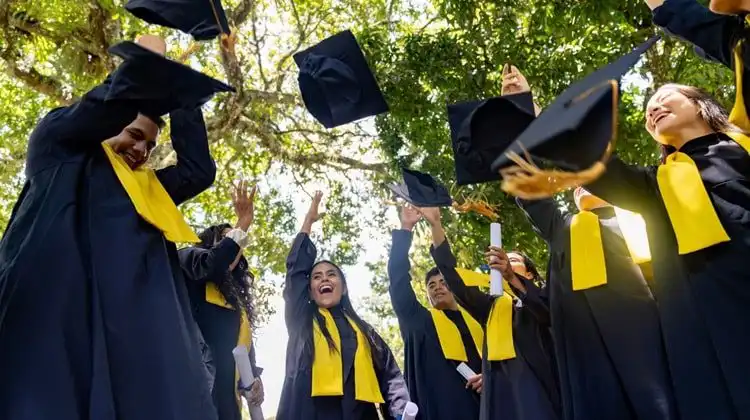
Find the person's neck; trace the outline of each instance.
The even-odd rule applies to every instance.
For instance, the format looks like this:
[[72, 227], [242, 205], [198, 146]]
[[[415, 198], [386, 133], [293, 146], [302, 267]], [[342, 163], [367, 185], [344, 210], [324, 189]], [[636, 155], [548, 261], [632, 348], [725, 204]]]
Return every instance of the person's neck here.
[[438, 306], [435, 307], [436, 309], [441, 310], [450, 310], [455, 311], [459, 310], [458, 305], [456, 302], [452, 302], [454, 303], [446, 304], [442, 304]]
[[700, 125], [696, 126], [691, 126], [685, 127], [668, 136], [663, 136], [663, 142], [673, 147], [679, 151], [684, 145], [693, 140], [714, 133], [708, 126]]

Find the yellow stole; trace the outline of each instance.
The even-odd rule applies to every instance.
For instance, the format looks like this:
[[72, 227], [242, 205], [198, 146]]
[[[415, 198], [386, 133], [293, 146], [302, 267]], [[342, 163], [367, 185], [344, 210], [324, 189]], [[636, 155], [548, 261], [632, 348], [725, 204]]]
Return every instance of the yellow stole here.
[[[451, 321], [445, 313], [441, 310], [431, 308], [429, 311], [436, 329], [439, 341], [445, 358], [451, 360], [463, 362], [468, 362], [468, 357], [466, 353], [466, 349], [459, 330], [455, 323]], [[459, 310], [468, 328], [475, 346], [479, 355], [481, 355], [484, 338], [484, 333], [480, 324], [466, 312], [463, 308], [459, 306]]]
[[[512, 320], [513, 310], [513, 299], [515, 296], [505, 281], [503, 281], [503, 288], [505, 293], [501, 297], [497, 297], [494, 301], [487, 321], [485, 338], [487, 343], [487, 360], [496, 361], [511, 359], [516, 357], [514, 345]], [[467, 286], [484, 287], [489, 287], [490, 278], [489, 274], [479, 273], [466, 269], [456, 268], [457, 272]]]
[[[730, 240], [719, 219], [703, 183], [698, 169], [694, 161], [688, 155], [678, 151], [669, 155], [663, 164], [658, 167], [657, 174], [657, 180], [660, 192], [676, 237], [679, 255], [688, 254]], [[750, 138], [743, 134], [734, 132], [727, 132], [726, 134], [750, 153]]]
[[[735, 101], [728, 120], [739, 127], [746, 132], [750, 132], [750, 121], [745, 104], [743, 88], [744, 66], [742, 55], [743, 42], [740, 40], [734, 48], [734, 57], [735, 79], [736, 88]], [[750, 17], [745, 18], [750, 20]]]
[[[206, 296], [204, 300], [215, 305], [229, 309], [236, 310], [232, 305], [228, 303], [214, 282], [207, 282], [205, 289]], [[244, 310], [241, 310], [241, 321], [238, 334], [237, 346], [245, 346], [250, 351], [252, 344], [252, 335], [248, 317]], [[240, 407], [241, 412], [241, 401], [239, 392], [235, 391], [235, 397]], [[235, 381], [236, 383], [240, 381], [239, 369], [235, 369]]]
[[[597, 215], [590, 211], [582, 211], [572, 217], [570, 229], [570, 241], [572, 289], [576, 291], [583, 290], [606, 284], [607, 280], [606, 268], [600, 223]], [[645, 228], [645, 223], [640, 215], [615, 207], [615, 213], [626, 244], [633, 260], [637, 265], [651, 260], [648, 246], [648, 239]]]
[[140, 167], [135, 170], [131, 169], [121, 156], [114, 152], [110, 145], [102, 143], [103, 148], [113, 168], [118, 179], [130, 198], [137, 212], [142, 218], [162, 232], [167, 240], [174, 243], [197, 243], [201, 241], [185, 221], [179, 210], [158, 179], [154, 171], [148, 168]]
[[[339, 332], [332, 315], [328, 309], [318, 308], [325, 321], [325, 325], [336, 346], [336, 351], [330, 349], [326, 340], [317, 322], [313, 319], [313, 331], [314, 357], [312, 369], [312, 397], [323, 396], [343, 396], [343, 365], [341, 357], [341, 341]], [[365, 335], [348, 316], [347, 320], [355, 332], [357, 339], [357, 347], [354, 360], [355, 388], [355, 400], [379, 404], [384, 403], [375, 371], [369, 344]]]

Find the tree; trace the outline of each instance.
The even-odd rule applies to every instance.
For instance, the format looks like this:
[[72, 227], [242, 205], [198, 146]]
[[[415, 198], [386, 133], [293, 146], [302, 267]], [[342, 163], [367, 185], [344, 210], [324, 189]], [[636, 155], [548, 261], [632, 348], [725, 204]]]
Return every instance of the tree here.
[[[38, 119], [52, 107], [67, 104], [100, 81], [118, 62], [105, 51], [120, 40], [131, 40], [147, 30], [166, 36], [174, 58], [185, 56], [187, 63], [237, 87], [237, 95], [219, 95], [206, 110], [211, 149], [220, 169], [215, 187], [182, 207], [196, 227], [231, 219], [227, 184], [241, 175], [261, 185], [250, 262], [259, 278], [284, 272], [284, 255], [297, 224], [294, 205], [309, 199], [297, 191], [328, 190], [328, 214], [323, 224], [322, 254], [344, 265], [352, 263], [365, 245], [357, 239], [364, 225], [385, 227], [385, 201], [390, 198], [382, 184], [397, 178], [400, 164], [428, 172], [450, 186], [456, 200], [479, 195], [496, 205], [503, 224], [504, 244], [523, 249], [541, 264], [546, 260], [545, 246], [509, 198], [500, 192], [497, 182], [457, 189], [444, 104], [498, 95], [501, 65], [509, 61], [525, 73], [542, 107], [575, 80], [624, 53], [656, 32], [647, 7], [638, 0], [592, 0], [576, 2], [553, 0], [224, 0], [230, 22], [240, 36], [234, 52], [219, 50], [216, 42], [202, 43], [196, 50], [188, 37], [171, 30], [149, 27], [124, 11], [121, 0], [0, 0], [0, 90], [0, 131], [3, 136], [0, 146], [0, 226], [5, 226], [23, 180], [26, 139]], [[386, 116], [326, 131], [304, 111], [296, 84], [292, 54], [347, 27], [353, 30], [368, 58], [391, 109]], [[656, 149], [643, 128], [643, 105], [655, 86], [670, 80], [706, 88], [728, 106], [733, 93], [731, 72], [717, 65], [700, 62], [687, 46], [668, 38], [650, 51], [637, 71], [639, 81], [623, 89], [617, 150], [628, 162], [655, 163]], [[491, 221], [482, 216], [446, 210], [443, 219], [461, 265], [474, 268], [481, 263]], [[383, 333], [396, 348], [400, 345], [386, 291], [385, 264], [373, 265], [371, 310], [391, 328]], [[419, 280], [430, 265], [425, 232], [414, 244], [414, 277]], [[153, 165], [165, 165], [173, 158], [168, 141], [159, 146]], [[265, 282], [259, 304], [272, 290]], [[571, 205], [568, 195], [560, 196], [561, 205]]]

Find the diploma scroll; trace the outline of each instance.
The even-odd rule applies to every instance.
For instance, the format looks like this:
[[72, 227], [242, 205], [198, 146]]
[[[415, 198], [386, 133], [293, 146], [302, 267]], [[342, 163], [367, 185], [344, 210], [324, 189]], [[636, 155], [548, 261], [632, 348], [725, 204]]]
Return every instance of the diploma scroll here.
[[405, 407], [403, 414], [401, 418], [403, 420], [415, 420], [419, 410], [418, 411], [418, 407], [415, 403], [411, 402], [408, 402]]
[[[493, 269], [490, 274], [490, 294], [493, 296], [503, 296], [502, 277], [502, 273]], [[502, 240], [501, 227], [500, 223], [491, 223], [490, 242], [491, 246], [501, 248], [502, 246]]]
[[[243, 346], [237, 346], [232, 351], [238, 371], [240, 375], [240, 381], [243, 388], [251, 387], [255, 379], [252, 368], [247, 347]], [[254, 406], [248, 403], [248, 407], [250, 414], [251, 420], [263, 420], [265, 419], [260, 406]]]

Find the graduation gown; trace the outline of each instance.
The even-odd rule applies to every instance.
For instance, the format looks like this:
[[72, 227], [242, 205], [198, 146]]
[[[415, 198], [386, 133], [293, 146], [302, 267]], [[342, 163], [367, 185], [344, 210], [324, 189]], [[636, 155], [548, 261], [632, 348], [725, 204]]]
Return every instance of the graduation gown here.
[[616, 157], [612, 158], [604, 175], [597, 181], [587, 186], [590, 191], [616, 206], [640, 213], [646, 222], [653, 265], [653, 289], [657, 300], [669, 366], [674, 385], [679, 414], [683, 420], [716, 419], [750, 419], [750, 362], [746, 350], [750, 347], [750, 266], [747, 261], [750, 250], [750, 190], [746, 178], [750, 170], [750, 157], [743, 148], [722, 134], [712, 134], [689, 141], [679, 150], [694, 160], [718, 217], [731, 240], [690, 254], [679, 255], [676, 238], [660, 193], [656, 177], [657, 168], [632, 166], [624, 163]]
[[[561, 410], [556, 366], [552, 355], [553, 351], [552, 340], [549, 331], [549, 310], [545, 290], [537, 287], [530, 281], [521, 278], [527, 291], [526, 295], [514, 290], [521, 300], [514, 305], [513, 322], [513, 337], [517, 356], [512, 359], [491, 362], [487, 360], [487, 342], [490, 338], [485, 336], [482, 359], [483, 385], [480, 407], [480, 420], [530, 420], [559, 419]], [[477, 288], [466, 286], [455, 269], [457, 263], [447, 240], [439, 246], [431, 249], [433, 259], [443, 275], [446, 282], [462, 306], [485, 327], [487, 322], [494, 299]]]
[[[285, 317], [289, 338], [287, 346], [285, 377], [277, 414], [277, 420], [378, 420], [378, 414], [373, 404], [355, 400], [353, 361], [357, 343], [354, 331], [337, 308], [330, 309], [341, 337], [344, 384], [344, 395], [340, 397], [312, 397], [312, 367], [314, 354], [312, 340], [312, 311], [317, 309], [309, 299], [309, 276], [315, 261], [317, 252], [314, 245], [306, 233], [299, 233], [294, 241], [286, 262], [287, 274], [283, 294], [285, 302]], [[376, 374], [385, 403], [381, 408], [384, 418], [393, 419], [401, 415], [409, 397], [405, 381], [388, 346], [380, 337], [376, 335], [377, 345], [384, 351], [373, 352], [372, 356], [376, 366]]]
[[[180, 262], [187, 284], [193, 315], [199, 326], [212, 356], [215, 373], [214, 385], [212, 391], [213, 403], [217, 409], [219, 420], [241, 420], [241, 401], [237, 392], [236, 370], [235, 361], [232, 351], [237, 345], [240, 332], [242, 312], [206, 301], [206, 283], [216, 283], [227, 275], [228, 270], [241, 248], [231, 238], [224, 238], [217, 245], [210, 249], [195, 247], [184, 248], [178, 251]], [[247, 263], [243, 258], [230, 274], [243, 283], [247, 272]], [[249, 355], [254, 376], [259, 377], [263, 370], [255, 364], [255, 346], [250, 346]]]
[[[162, 233], [139, 216], [105, 154], [100, 142], [117, 134], [136, 117], [140, 104], [125, 100], [105, 101], [109, 79], [73, 105], [53, 110], [42, 119], [30, 137], [25, 171], [27, 180], [0, 245], [0, 380], [0, 419], [26, 420], [55, 419], [66, 420], [167, 419], [194, 420], [216, 419], [202, 363], [198, 338], [174, 244], [167, 241]], [[180, 204], [210, 187], [216, 172], [209, 151], [201, 109], [173, 111], [172, 116], [172, 139], [179, 163], [156, 172], [159, 179], [175, 203]]]
[[526, 213], [538, 234], [548, 243], [550, 256], [548, 267], [551, 321], [557, 362], [560, 372], [562, 401], [566, 419], [585, 420], [612, 419], [677, 419], [671, 381], [668, 372], [656, 302], [638, 266], [633, 263], [612, 207], [592, 210], [599, 217], [607, 274], [607, 285], [574, 292], [572, 288], [570, 225], [573, 215], [559, 210], [557, 204], [551, 199], [529, 201], [517, 199], [517, 203]]
[[[405, 350], [404, 372], [411, 399], [419, 408], [418, 419], [429, 420], [479, 419], [479, 394], [472, 390], [466, 388], [466, 381], [456, 369], [459, 363], [445, 358], [432, 317], [428, 309], [420, 304], [411, 286], [410, 264], [408, 255], [412, 240], [412, 232], [405, 230], [393, 230], [392, 235], [392, 245], [388, 265], [389, 291], [394, 310], [397, 316]], [[456, 326], [461, 334], [468, 360], [467, 364], [475, 373], [481, 373], [481, 359], [467, 326], [460, 311], [443, 311]]]

